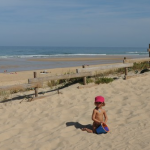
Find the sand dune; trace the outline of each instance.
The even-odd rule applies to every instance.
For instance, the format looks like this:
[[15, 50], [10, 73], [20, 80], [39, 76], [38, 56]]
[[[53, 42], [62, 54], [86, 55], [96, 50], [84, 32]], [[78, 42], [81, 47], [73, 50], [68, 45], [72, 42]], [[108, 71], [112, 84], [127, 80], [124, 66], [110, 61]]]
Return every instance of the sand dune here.
[[[143, 77], [132, 78], [128, 80], [119, 79], [109, 84], [103, 84], [88, 88], [78, 89], [79, 84], [76, 84], [61, 90], [62, 94], [57, 95], [55, 91], [47, 93], [47, 97], [31, 102], [25, 102], [20, 103], [21, 99], [5, 103], [6, 104], [0, 103], [0, 150], [22, 150], [20, 149], [34, 150], [85, 150], [101, 149], [106, 150], [142, 150], [140, 149], [149, 150], [150, 148], [150, 134], [149, 136], [150, 128], [150, 123], [149, 119], [150, 115], [150, 104], [149, 100], [150, 94], [149, 90], [150, 74], [147, 73], [147, 75]], [[111, 131], [110, 133], [98, 135], [81, 131], [80, 128], [86, 126], [91, 127], [92, 122], [91, 117], [92, 111], [94, 108], [94, 97], [98, 95], [104, 95], [106, 103], [105, 109], [108, 116], [108, 125]]]

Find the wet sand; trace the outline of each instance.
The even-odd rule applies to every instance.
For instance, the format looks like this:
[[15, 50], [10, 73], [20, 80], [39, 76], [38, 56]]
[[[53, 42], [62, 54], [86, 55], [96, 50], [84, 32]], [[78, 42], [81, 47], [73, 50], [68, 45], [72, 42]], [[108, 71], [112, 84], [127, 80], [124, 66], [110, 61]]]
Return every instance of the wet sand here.
[[0, 59], [0, 71], [1, 73], [5, 71], [3, 70], [7, 70], [7, 72], [15, 72], [24, 71], [35, 70], [39, 70], [44, 69], [42, 70], [49, 69], [60, 68], [73, 67], [85, 65], [92, 65], [107, 64], [116, 63], [120, 63], [122, 62], [124, 57], [130, 58], [134, 58], [147, 57], [145, 56], [133, 55], [129, 55], [125, 56], [119, 55], [105, 56], [104, 54], [104, 56], [82, 57], [84, 56], [76, 57], [65, 57], [47, 58], [32, 58], [28, 59], [24, 58], [16, 58], [4, 59]]

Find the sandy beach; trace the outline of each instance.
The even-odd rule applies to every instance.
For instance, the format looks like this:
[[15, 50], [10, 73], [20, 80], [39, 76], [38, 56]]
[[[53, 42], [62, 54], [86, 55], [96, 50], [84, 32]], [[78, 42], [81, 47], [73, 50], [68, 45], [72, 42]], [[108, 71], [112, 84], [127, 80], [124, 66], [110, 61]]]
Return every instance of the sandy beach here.
[[[101, 56], [97, 57], [76, 57], [70, 58], [72, 57], [46, 58], [36, 58], [28, 59], [22, 63], [18, 62], [16, 66], [14, 65], [9, 65], [7, 64], [9, 61], [11, 64], [15, 63], [11, 60], [6, 60], [8, 61], [3, 63], [5, 63], [5, 65], [1, 66], [0, 64], [0, 69], [3, 70], [0, 74], [0, 86], [7, 85], [11, 85], [18, 84], [27, 83], [27, 82], [29, 78], [33, 78], [33, 72], [37, 71], [37, 76], [40, 77], [52, 75], [64, 74], [70, 72], [75, 72], [77, 68], [82, 68], [82, 65], [94, 66], [98, 65], [102, 65], [106, 62], [108, 63], [106, 64], [113, 63], [118, 63], [123, 61], [123, 56]], [[44, 67], [41, 67], [44, 69], [40, 69], [40, 65], [45, 62], [49, 63], [54, 62], [54, 66], [57, 68], [51, 68], [51, 65], [48, 66], [48, 64], [43, 64]], [[31, 67], [30, 69], [26, 71], [26, 67], [28, 66], [23, 63], [27, 62], [29, 67], [30, 65]], [[63, 63], [67, 66], [68, 65], [70, 67], [60, 67]], [[44, 71], [48, 72], [48, 74], [42, 74], [43, 70]], [[24, 71], [16, 71], [17, 69], [22, 68], [20, 69]], [[33, 67], [32, 64], [33, 66], [32, 62], [36, 63], [34, 65]], [[132, 58], [130, 55], [128, 58]], [[5, 74], [4, 71], [7, 70], [7, 71]], [[78, 63], [78, 67], [77, 65]]]
[[[30, 0], [2, 0], [0, 4], [0, 108], [0, 150], [150, 150], [150, 55], [150, 0], [140, 1], [124, 1], [80, 0], [58, 0]], [[103, 133], [98, 133], [99, 127]]]
[[[127, 80], [119, 79], [107, 84], [102, 84], [87, 88], [78, 89], [79, 84], [75, 84], [60, 90], [62, 94], [59, 94], [55, 91], [48, 92], [41, 99], [30, 102], [25, 101], [21, 102], [23, 99], [19, 97], [28, 93], [26, 92], [16, 93], [16, 98], [14, 100], [4, 103], [0, 103], [0, 111], [1, 115], [0, 120], [0, 150], [20, 150], [24, 149], [31, 150], [80, 150], [88, 149], [91, 150], [95, 149], [112, 150], [142, 150], [140, 149], [149, 150], [150, 148], [149, 136], [150, 128], [150, 123], [149, 119], [150, 115], [150, 105], [149, 100], [150, 94], [149, 90], [150, 74], [146, 73], [144, 76], [133, 78]], [[100, 95], [105, 97], [106, 106], [103, 108], [106, 110], [108, 117], [108, 125], [110, 129], [110, 133], [98, 135], [85, 132], [86, 131], [81, 131], [82, 126], [91, 128], [92, 122], [91, 117], [94, 107], [94, 97]], [[71, 68], [47, 69], [48, 74], [40, 74], [42, 70], [36, 70], [13, 73], [14, 74], [6, 73], [0, 73], [0, 86], [27, 83], [27, 78], [33, 78], [33, 72], [37, 71], [38, 77], [45, 76], [52, 74], [61, 74], [70, 71], [75, 71], [76, 67]], [[32, 94], [34, 91], [31, 91]]]
[[[0, 73], [0, 86], [11, 85], [17, 84], [21, 84], [28, 83], [28, 79], [31, 78], [33, 78], [33, 73], [36, 72], [37, 72], [37, 77], [41, 77], [55, 75], [60, 75], [64, 74], [68, 72], [75, 72], [76, 70], [76, 68], [81, 68], [81, 66], [77, 67], [63, 68], [51, 69], [35, 70], [26, 71], [14, 72]], [[46, 73], [41, 73], [43, 72], [48, 72]]]

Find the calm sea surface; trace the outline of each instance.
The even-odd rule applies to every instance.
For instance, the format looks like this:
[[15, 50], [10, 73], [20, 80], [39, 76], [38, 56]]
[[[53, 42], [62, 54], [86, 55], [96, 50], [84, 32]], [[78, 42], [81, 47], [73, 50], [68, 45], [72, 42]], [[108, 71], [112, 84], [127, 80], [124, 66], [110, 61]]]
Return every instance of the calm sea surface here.
[[[114, 63], [111, 61], [107, 60], [99, 62], [100, 61], [94, 61], [86, 62], [74, 61], [69, 62], [63, 61], [52, 62], [30, 61], [26, 59], [31, 58], [45, 58], [74, 57], [87, 57], [108, 56], [112, 56], [118, 55], [138, 57], [148, 57], [147, 47], [96, 47], [39, 47], [29, 46], [31, 47], [25, 46], [0, 46], [0, 72], [4, 72], [4, 70], [6, 70], [10, 72], [14, 71], [33, 70], [42, 69], [70, 67], [79, 66], [86, 64], [93, 65], [103, 63], [101, 64], [110, 63]], [[116, 63], [120, 61], [115, 61]]]

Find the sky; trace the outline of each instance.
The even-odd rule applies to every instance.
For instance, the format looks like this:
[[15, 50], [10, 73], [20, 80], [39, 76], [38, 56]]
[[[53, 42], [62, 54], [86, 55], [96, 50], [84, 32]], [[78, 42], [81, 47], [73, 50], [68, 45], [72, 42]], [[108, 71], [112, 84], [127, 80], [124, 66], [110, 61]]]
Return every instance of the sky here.
[[0, 0], [0, 46], [64, 46], [75, 47], [73, 46], [82, 47], [148, 47], [150, 40], [150, 0]]

